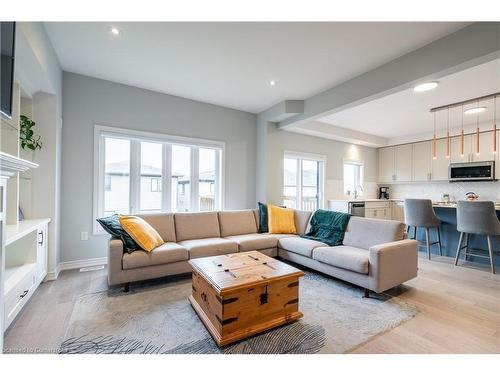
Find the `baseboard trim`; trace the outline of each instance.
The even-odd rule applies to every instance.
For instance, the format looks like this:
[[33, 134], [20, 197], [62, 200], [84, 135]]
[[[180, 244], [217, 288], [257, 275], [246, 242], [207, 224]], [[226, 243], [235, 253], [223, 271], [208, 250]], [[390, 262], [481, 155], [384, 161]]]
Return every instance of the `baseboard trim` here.
[[79, 260], [65, 262], [61, 262], [60, 265], [60, 271], [65, 270], [78, 269], [84, 267], [89, 267], [102, 265], [106, 265], [107, 263], [107, 257], [102, 257], [100, 258], [95, 258]]
[[54, 271], [48, 272], [46, 278], [45, 276], [45, 281], [52, 281], [58, 278], [60, 272], [66, 270], [77, 269], [85, 267], [90, 267], [103, 265], [107, 265], [107, 257], [102, 257], [100, 258], [95, 258], [78, 260], [72, 261], [62, 262], [57, 265]]
[[51, 271], [47, 272], [46, 277], [45, 275], [44, 281], [53, 281], [57, 279], [61, 270], [60, 265], [59, 263], [54, 270], [55, 271]]

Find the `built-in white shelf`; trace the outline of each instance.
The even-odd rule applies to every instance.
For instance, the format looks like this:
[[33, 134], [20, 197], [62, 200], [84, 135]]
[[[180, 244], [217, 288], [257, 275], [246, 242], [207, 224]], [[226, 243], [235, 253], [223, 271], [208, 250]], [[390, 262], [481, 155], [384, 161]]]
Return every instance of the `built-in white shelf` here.
[[33, 232], [37, 230], [38, 227], [43, 224], [49, 223], [52, 220], [49, 218], [43, 218], [41, 219], [32, 219], [20, 221], [17, 225], [6, 225], [5, 230], [5, 244], [6, 246]]
[[9, 267], [5, 269], [4, 289], [4, 295], [8, 295], [25, 277], [31, 273], [33, 273], [35, 268], [37, 267], [37, 263], [27, 263], [17, 266], [13, 267]]

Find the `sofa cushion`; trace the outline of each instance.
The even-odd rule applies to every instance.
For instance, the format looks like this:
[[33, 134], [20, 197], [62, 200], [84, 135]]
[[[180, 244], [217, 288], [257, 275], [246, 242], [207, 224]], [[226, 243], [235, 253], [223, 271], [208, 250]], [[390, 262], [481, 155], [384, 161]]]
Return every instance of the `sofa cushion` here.
[[122, 266], [124, 270], [164, 264], [188, 260], [189, 253], [186, 248], [178, 244], [172, 242], [168, 242], [161, 245], [150, 252], [147, 252], [143, 250], [139, 250], [129, 254], [125, 253], [122, 259]]
[[295, 224], [297, 232], [297, 234], [305, 234], [307, 231], [308, 226], [311, 216], [312, 212], [310, 211], [294, 210], [294, 214]]
[[120, 223], [125, 231], [127, 232], [142, 249], [147, 251], [151, 251], [161, 245], [165, 242], [157, 231], [148, 223], [143, 219], [137, 216], [129, 215], [120, 215], [119, 217]]
[[210, 256], [227, 254], [232, 253], [238, 252], [238, 246], [237, 242], [228, 239], [220, 238], [205, 238], [203, 239], [197, 239], [180, 241], [179, 244], [183, 246], [188, 249], [189, 253], [189, 258], [191, 259]]
[[149, 224], [158, 232], [165, 242], [176, 242], [175, 228], [174, 219], [174, 213], [156, 213], [154, 214], [143, 214], [135, 215], [145, 220]]
[[343, 243], [344, 245], [351, 246], [368, 250], [370, 247], [381, 244], [402, 240], [404, 237], [405, 224], [398, 221], [375, 219], [352, 216], [350, 219], [345, 232]]
[[303, 238], [297, 237], [285, 237], [278, 240], [278, 246], [283, 249], [301, 255], [308, 257], [312, 257], [312, 251], [317, 247], [324, 247], [329, 245], [322, 242]]
[[209, 238], [220, 237], [219, 221], [217, 212], [199, 212], [195, 213], [175, 213], [174, 216], [176, 235], [177, 242], [185, 240]]
[[219, 221], [220, 227], [221, 237], [225, 237], [248, 234], [257, 232], [257, 226], [254, 214], [252, 210], [238, 210], [236, 211], [222, 211], [218, 213], [219, 217]]
[[278, 243], [278, 238], [272, 235], [261, 233], [255, 233], [251, 234], [246, 234], [235, 236], [230, 236], [225, 238], [237, 242], [239, 246], [239, 252], [244, 251], [259, 250], [271, 248], [276, 248]]
[[318, 247], [313, 250], [312, 256], [314, 260], [340, 268], [363, 274], [368, 274], [369, 268], [369, 251], [367, 250], [343, 245], [345, 246], [323, 247]]
[[279, 207], [269, 204], [267, 205], [268, 213], [268, 229], [269, 233], [290, 234], [295, 234], [297, 233], [295, 225], [295, 215], [293, 209]]

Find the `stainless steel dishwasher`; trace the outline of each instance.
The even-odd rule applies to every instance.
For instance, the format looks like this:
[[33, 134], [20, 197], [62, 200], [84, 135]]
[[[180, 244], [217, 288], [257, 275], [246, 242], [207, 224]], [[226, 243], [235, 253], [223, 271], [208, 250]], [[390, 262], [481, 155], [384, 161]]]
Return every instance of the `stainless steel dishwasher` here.
[[356, 216], [365, 217], [365, 203], [364, 201], [362, 202], [349, 202], [349, 214], [353, 215], [351, 216]]

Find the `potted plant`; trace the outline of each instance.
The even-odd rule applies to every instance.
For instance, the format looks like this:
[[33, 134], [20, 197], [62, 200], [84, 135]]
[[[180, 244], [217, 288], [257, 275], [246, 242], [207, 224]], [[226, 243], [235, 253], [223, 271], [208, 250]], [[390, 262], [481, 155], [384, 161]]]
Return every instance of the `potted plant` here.
[[20, 145], [23, 150], [30, 150], [34, 151], [42, 148], [41, 135], [35, 135], [32, 128], [35, 126], [35, 122], [26, 116], [21, 114], [20, 119]]

